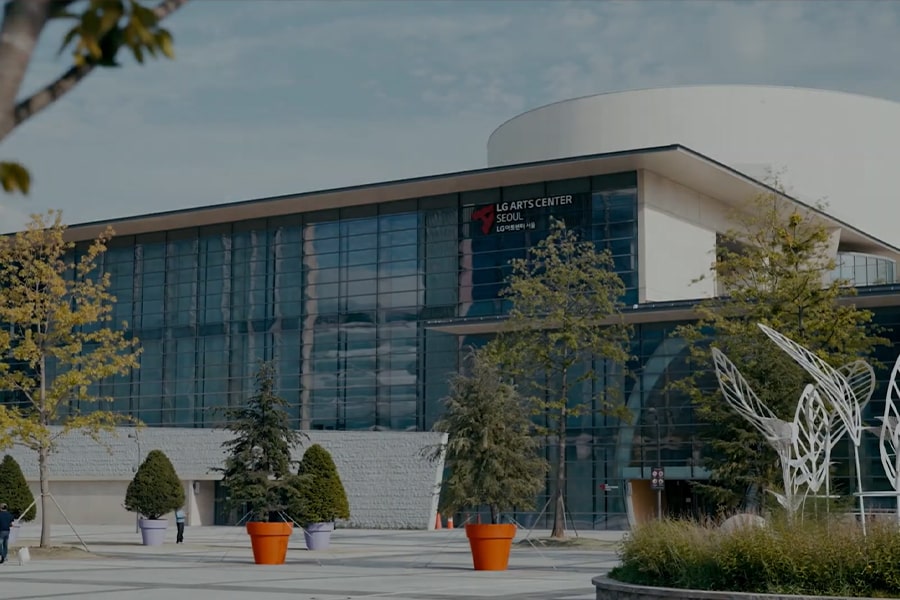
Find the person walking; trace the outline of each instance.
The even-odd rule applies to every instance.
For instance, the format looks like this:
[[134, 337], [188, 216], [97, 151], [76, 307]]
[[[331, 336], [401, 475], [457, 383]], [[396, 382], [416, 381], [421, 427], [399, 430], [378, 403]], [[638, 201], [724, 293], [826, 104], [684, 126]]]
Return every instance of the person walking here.
[[177, 533], [176, 543], [183, 543], [184, 539], [185, 517], [185, 513], [182, 507], [176, 510], [175, 514]]
[[0, 563], [4, 563], [6, 561], [8, 550], [8, 545], [11, 528], [15, 519], [12, 514], [8, 511], [8, 507], [6, 503], [0, 503]]

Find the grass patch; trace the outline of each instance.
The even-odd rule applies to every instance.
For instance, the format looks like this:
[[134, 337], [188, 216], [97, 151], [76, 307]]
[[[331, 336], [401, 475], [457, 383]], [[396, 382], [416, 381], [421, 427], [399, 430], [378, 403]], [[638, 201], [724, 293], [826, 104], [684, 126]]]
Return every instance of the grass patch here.
[[895, 523], [873, 523], [868, 525], [868, 536], [864, 538], [858, 524], [837, 521], [815, 520], [794, 524], [776, 520], [763, 527], [745, 527], [727, 531], [710, 524], [671, 520], [651, 523], [636, 528], [622, 543], [619, 550], [620, 563], [608, 576], [619, 581], [648, 586], [757, 593], [790, 594], [859, 597], [900, 597], [900, 533]]

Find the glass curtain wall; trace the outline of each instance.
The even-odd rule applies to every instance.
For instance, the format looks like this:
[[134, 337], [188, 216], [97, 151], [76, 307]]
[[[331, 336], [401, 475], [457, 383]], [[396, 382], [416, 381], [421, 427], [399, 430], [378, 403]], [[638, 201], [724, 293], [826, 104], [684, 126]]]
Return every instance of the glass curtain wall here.
[[[510, 271], [509, 260], [526, 257], [527, 249], [547, 236], [552, 218], [562, 220], [584, 240], [593, 241], [599, 249], [610, 249], [617, 271], [626, 286], [625, 303], [637, 303], [637, 186], [634, 172], [617, 175], [571, 179], [516, 186], [461, 194], [459, 317], [470, 319], [500, 316], [508, 307], [498, 296]], [[569, 418], [566, 444], [568, 520], [577, 528], [617, 528], [627, 524], [623, 487], [607, 493], [600, 484], [615, 485], [620, 476], [616, 463], [617, 433], [621, 423], [601, 410], [606, 390], [631, 394], [632, 382], [618, 369], [598, 359], [592, 367], [597, 375], [596, 380], [583, 382], [573, 388], [570, 397], [571, 404], [588, 407], [581, 415]], [[550, 490], [549, 483], [533, 511], [516, 513], [514, 518], [527, 526], [548, 527], [553, 512], [546, 505]], [[486, 342], [489, 336], [468, 336], [463, 341], [464, 345], [479, 346]], [[547, 457], [556, 455], [556, 446], [545, 447]]]
[[[456, 371], [461, 343], [458, 336], [425, 327], [429, 321], [503, 312], [497, 297], [510, 258], [524, 256], [525, 249], [546, 234], [550, 215], [563, 218], [587, 238], [611, 249], [631, 295], [636, 294], [636, 177], [632, 172], [620, 175], [557, 181], [253, 220], [113, 239], [102, 266], [111, 275], [111, 290], [117, 298], [113, 319], [139, 339], [143, 350], [138, 371], [102, 383], [96, 391], [114, 397], [110, 408], [137, 417], [150, 426], [212, 427], [222, 423], [221, 408], [241, 403], [254, 389], [254, 375], [260, 359], [277, 362], [280, 394], [288, 401], [297, 426], [314, 429], [422, 430], [430, 428], [440, 412], [450, 374]], [[480, 203], [531, 201], [536, 207], [524, 209], [531, 228], [486, 235], [475, 232], [472, 213]], [[513, 218], [508, 210], [498, 220]]]
[[[456, 207], [418, 210], [418, 201], [412, 201], [175, 231], [144, 236], [115, 238], [103, 264], [111, 278], [111, 290], [118, 299], [114, 310], [115, 323], [127, 322], [130, 333], [141, 339], [141, 369], [103, 384], [104, 392], [116, 397], [111, 408], [135, 416], [151, 426], [211, 427], [222, 423], [221, 408], [241, 403], [254, 390], [254, 375], [259, 360], [274, 360], [278, 366], [279, 392], [288, 402], [298, 426], [316, 429], [415, 429], [424, 427], [425, 407], [421, 401], [420, 350], [425, 345], [422, 310], [429, 304], [449, 315], [455, 308], [455, 256], [439, 241], [455, 228]], [[445, 350], [428, 365], [435, 373], [455, 369], [455, 358]], [[437, 292], [425, 300], [426, 271]], [[425, 222], [434, 222], [435, 243], [428, 243]]]
[[836, 267], [831, 274], [832, 279], [840, 279], [849, 281], [853, 285], [859, 287], [892, 284], [896, 281], [895, 273], [896, 269], [895, 261], [882, 257], [860, 253], [842, 251], [837, 253]]

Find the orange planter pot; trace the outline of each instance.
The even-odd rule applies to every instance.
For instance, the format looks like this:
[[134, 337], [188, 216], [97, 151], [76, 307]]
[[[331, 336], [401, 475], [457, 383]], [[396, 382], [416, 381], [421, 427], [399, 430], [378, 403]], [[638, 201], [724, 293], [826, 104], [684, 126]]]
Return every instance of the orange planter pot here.
[[516, 532], [516, 526], [512, 524], [467, 524], [465, 528], [471, 551], [475, 570], [507, 570], [511, 548], [511, 544]]
[[247, 531], [250, 536], [254, 559], [256, 564], [281, 564], [285, 562], [288, 544], [293, 528], [293, 523], [272, 522], [248, 522], [246, 526]]

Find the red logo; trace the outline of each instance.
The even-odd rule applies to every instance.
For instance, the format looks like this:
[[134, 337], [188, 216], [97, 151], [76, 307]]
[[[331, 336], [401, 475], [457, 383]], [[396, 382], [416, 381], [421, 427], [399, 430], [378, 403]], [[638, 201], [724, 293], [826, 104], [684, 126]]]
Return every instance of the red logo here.
[[472, 219], [477, 220], [481, 222], [481, 229], [483, 234], [489, 234], [495, 222], [496, 216], [495, 205], [491, 204], [483, 207], [477, 210], [472, 213]]

